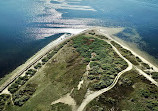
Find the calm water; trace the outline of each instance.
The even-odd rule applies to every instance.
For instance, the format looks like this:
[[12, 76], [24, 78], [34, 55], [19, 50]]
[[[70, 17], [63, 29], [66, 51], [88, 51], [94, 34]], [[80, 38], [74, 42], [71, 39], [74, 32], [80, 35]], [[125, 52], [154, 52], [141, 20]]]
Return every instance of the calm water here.
[[1, 0], [0, 3], [0, 77], [1, 77], [8, 73], [24, 62], [35, 53], [51, 41], [59, 37], [62, 33], [69, 32], [75, 29], [80, 29], [84, 28], [88, 26], [109, 26], [118, 27], [116, 26], [127, 27], [122, 33], [118, 34], [118, 36], [126, 40], [133, 42], [138, 43], [141, 48], [146, 51], [150, 54], [157, 58], [158, 58], [158, 20], [157, 22], [158, 14], [158, 0], [82, 0], [34, 0]]

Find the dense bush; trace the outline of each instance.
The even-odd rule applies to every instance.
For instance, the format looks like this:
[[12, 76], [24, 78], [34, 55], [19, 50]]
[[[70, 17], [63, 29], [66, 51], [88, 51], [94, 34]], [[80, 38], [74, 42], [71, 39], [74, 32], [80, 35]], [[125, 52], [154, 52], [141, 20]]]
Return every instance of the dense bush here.
[[[95, 83], [94, 88], [97, 89], [103, 88], [108, 86], [112, 83], [114, 78], [117, 76], [118, 72], [122, 71], [123, 70], [128, 67], [128, 64], [117, 55], [117, 53], [113, 50], [111, 45], [104, 41], [93, 37], [87, 37], [82, 35], [79, 37], [73, 38], [73, 47], [76, 48], [76, 52], [77, 51], [84, 57], [87, 62], [89, 62], [92, 54], [94, 53], [96, 55], [91, 59], [90, 66], [91, 70], [89, 72], [89, 77], [87, 77], [91, 80], [97, 79], [99, 80], [98, 83]], [[123, 51], [127, 53], [129, 53], [131, 56], [132, 54], [130, 51], [126, 50]], [[105, 74], [109, 77], [105, 79], [103, 76], [103, 74]], [[98, 77], [98, 78], [95, 77], [99, 76]]]
[[97, 55], [91, 59], [93, 60], [91, 61], [100, 61], [102, 59], [101, 56]]
[[3, 111], [5, 107], [5, 105], [7, 101], [10, 97], [11, 96], [7, 94], [4, 94], [0, 95], [0, 111]]
[[150, 96], [150, 92], [146, 90], [142, 90], [141, 93], [142, 96], [146, 98], [148, 98]]
[[93, 66], [93, 69], [92, 67], [89, 73], [92, 75], [100, 74], [99, 73], [99, 67], [97, 66]]
[[117, 43], [113, 41], [111, 41], [111, 44], [116, 47], [125, 58], [129, 60], [132, 64], [137, 65], [139, 65], [138, 61], [139, 62], [140, 61], [138, 57], [135, 57], [135, 55], [133, 55], [131, 51], [124, 48]]
[[99, 90], [107, 87], [111, 85], [113, 81], [112, 79], [108, 79], [105, 81], [106, 80], [102, 81], [101, 81], [98, 83], [93, 84], [93, 88], [97, 90]]
[[103, 39], [109, 40], [106, 36], [100, 35], [96, 35], [98, 38]]
[[136, 59], [138, 62], [142, 62], [142, 60], [138, 57], [136, 57]]
[[52, 58], [55, 54], [57, 52], [53, 51], [49, 53], [48, 52], [47, 57], [48, 59]]
[[92, 75], [90, 75], [89, 74], [88, 79], [92, 80], [97, 79], [95, 80], [100, 80], [100, 77]]
[[19, 77], [8, 89], [9, 92], [10, 90], [10, 93], [15, 93], [21, 86], [25, 84], [27, 80], [29, 80], [30, 77], [26, 75], [27, 76], [21, 77]]
[[31, 97], [36, 90], [36, 85], [29, 84], [27, 85], [26, 86], [26, 87], [20, 90], [13, 95], [13, 99], [14, 105], [21, 106]]
[[26, 73], [26, 75], [31, 76], [33, 76], [36, 72], [37, 71], [33, 69], [29, 69]]
[[111, 69], [111, 65], [107, 64], [102, 64], [101, 67], [103, 70], [110, 70]]
[[151, 73], [153, 78], [156, 79], [158, 79], [158, 72], [153, 72]]
[[90, 62], [90, 58], [86, 58], [85, 57], [84, 62], [89, 63]]
[[120, 81], [121, 81], [120, 85], [126, 87], [128, 87], [134, 84], [133, 83], [129, 78], [121, 78]]
[[69, 105], [62, 103], [59, 102], [59, 103], [52, 105], [51, 111], [71, 111], [71, 107]]
[[38, 69], [42, 67], [42, 64], [40, 63], [36, 63], [38, 64], [33, 67], [36, 69]]
[[96, 62], [90, 62], [90, 66], [91, 68], [95, 66], [96, 66], [100, 67], [100, 63]]
[[149, 101], [148, 102], [147, 107], [152, 111], [158, 111], [158, 101], [154, 100], [156, 101], [151, 100]]
[[50, 59], [47, 57], [46, 57], [42, 59], [42, 62], [46, 62]]
[[150, 69], [150, 66], [146, 63], [142, 63], [142, 64], [146, 69]]
[[8, 90], [10, 93], [14, 93], [19, 89], [19, 85], [17, 83], [13, 83], [8, 89]]
[[89, 32], [90, 35], [95, 35], [95, 32]]

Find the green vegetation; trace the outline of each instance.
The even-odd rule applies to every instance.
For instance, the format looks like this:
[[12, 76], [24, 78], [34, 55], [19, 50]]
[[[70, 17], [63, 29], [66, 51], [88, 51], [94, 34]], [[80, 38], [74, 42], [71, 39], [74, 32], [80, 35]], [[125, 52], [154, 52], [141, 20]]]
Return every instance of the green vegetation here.
[[42, 62], [45, 63], [50, 59], [47, 57], [46, 57], [42, 59]]
[[143, 62], [140, 58], [132, 54], [131, 51], [130, 51], [126, 49], [125, 49], [117, 43], [113, 41], [111, 41], [111, 44], [115, 46], [125, 58], [129, 60], [132, 64], [137, 65], [141, 65], [143, 69], [150, 69], [151, 68], [148, 64]]
[[9, 91], [13, 94], [14, 93], [18, 90], [19, 90], [20, 87], [26, 83], [26, 81], [28, 81], [30, 77], [31, 76], [27, 76], [27, 75], [23, 77], [20, 77], [13, 83], [12, 84], [8, 89], [8, 91]]
[[138, 57], [136, 57], [136, 59], [138, 62], [142, 62], [142, 60]]
[[[36, 73], [26, 84], [19, 88], [20, 89], [13, 94], [13, 98], [15, 98], [14, 103], [15, 101], [16, 105], [11, 105], [10, 108], [12, 110], [7, 109], [7, 111], [48, 111], [52, 110], [53, 111], [51, 104], [54, 101], [60, 98], [68, 93], [70, 93], [73, 88], [77, 87], [78, 84], [86, 70], [86, 65], [88, 64], [84, 62], [84, 58], [80, 56], [78, 52], [77, 53], [73, 47], [72, 48], [72, 43], [70, 42], [64, 45], [49, 61], [38, 71]], [[26, 89], [27, 84], [34, 84], [37, 86], [35, 87], [36, 91], [32, 95], [26, 95], [25, 91]], [[76, 100], [78, 96], [76, 96], [77, 94], [82, 95], [78, 93], [72, 93]], [[28, 96], [29, 96], [29, 100], [27, 100]], [[69, 106], [63, 106], [66, 108]]]
[[0, 95], [0, 111], [3, 111], [4, 110], [6, 105], [9, 104], [10, 104], [9, 98], [10, 100], [10, 95], [5, 94], [1, 94], [3, 95]]
[[88, 33], [91, 35], [95, 35], [95, 32], [96, 31], [92, 30]]
[[36, 86], [38, 85], [31, 84], [27, 84], [26, 87], [18, 91], [14, 94], [13, 95], [13, 99], [12, 99], [14, 103], [14, 105], [21, 106], [27, 101], [29, 100], [29, 99], [33, 94], [36, 90]]
[[[62, 44], [58, 46], [53, 50], [55, 51], [52, 51], [46, 55], [46, 57], [42, 59], [42, 63], [37, 63], [37, 65], [33, 67], [36, 68], [35, 69], [31, 69], [28, 70], [25, 74], [25, 76], [21, 77], [20, 77], [13, 83], [11, 85], [8, 89], [12, 94], [13, 96], [13, 100], [12, 98], [14, 105], [12, 104], [7, 105], [8, 110], [12, 110], [11, 111], [17, 108], [14, 106], [23, 106], [24, 102], [25, 104], [27, 100], [28, 101], [33, 94], [35, 92], [36, 88], [37, 85], [35, 85], [35, 83], [32, 83], [28, 82], [30, 83], [26, 85], [24, 85], [36, 72], [36, 70], [34, 70], [37, 69], [41, 68], [42, 66], [43, 65], [50, 59], [62, 48], [63, 48], [63, 46], [67, 44], [68, 41], [67, 41]], [[37, 84], [39, 84], [40, 83], [36, 83]]]
[[102, 35], [96, 35], [98, 38], [103, 39], [109, 40], [106, 36]]
[[158, 72], [152, 72], [151, 74], [153, 78], [154, 79], [158, 80]]
[[146, 63], [142, 63], [142, 67], [143, 65], [146, 69], [150, 69], [150, 66]]
[[121, 111], [125, 110], [128, 111], [158, 111], [158, 90], [157, 86], [153, 85], [142, 76], [141, 76], [134, 70], [130, 70], [132, 71], [127, 72], [123, 75], [122, 76], [114, 88], [107, 92], [102, 94], [102, 95], [92, 101], [87, 107], [86, 111], [97, 111], [99, 110], [104, 111], [108, 111], [111, 109]]
[[26, 75], [31, 76], [33, 76], [36, 72], [37, 71], [33, 69], [29, 69], [26, 73]]
[[[27, 74], [23, 77], [19, 77], [8, 89], [12, 94], [19, 90], [19, 88], [27, 82], [36, 72], [37, 71], [33, 69], [29, 69], [26, 73]], [[60, 45], [53, 50], [55, 51], [50, 51], [52, 52], [48, 53], [46, 57], [42, 59], [42, 64], [40, 63], [38, 63], [33, 67], [36, 69], [38, 69], [42, 67], [42, 66], [43, 65], [51, 58], [52, 58], [55, 53], [57, 53], [57, 51], [63, 47], [63, 43], [62, 45]], [[66, 44], [65, 42], [64, 44]]]
[[[105, 36], [97, 35], [93, 31], [92, 33], [80, 35], [62, 44], [49, 53], [43, 58], [41, 63], [39, 63], [34, 67], [35, 69], [31, 69], [26, 72], [24, 77], [19, 77], [9, 88], [9, 90], [12, 94], [12, 103], [4, 102], [5, 101], [10, 101], [10, 99], [4, 99], [7, 97], [4, 97], [1, 108], [4, 109], [4, 108], [8, 111], [71, 111], [71, 107], [68, 105], [62, 103], [58, 103], [53, 105], [50, 104], [72, 91], [70, 96], [77, 102], [77, 106], [81, 104], [87, 92], [87, 89], [94, 90], [98, 90], [107, 87], [112, 84], [117, 74], [128, 67], [128, 64], [111, 48], [113, 47], [104, 40], [108, 40]], [[86, 111], [108, 111], [112, 109], [120, 111], [124, 110], [139, 111], [157, 111], [157, 107], [158, 89], [153, 85], [149, 84], [149, 82], [141, 76], [136, 73], [135, 69], [124, 74], [120, 79], [115, 87], [94, 100], [88, 105]], [[143, 63], [139, 57], [135, 57], [131, 52], [125, 49], [121, 48], [121, 46], [117, 46], [122, 54], [134, 64], [137, 65]], [[86, 67], [90, 62], [90, 68], [88, 77], [87, 78]], [[78, 85], [81, 80], [84, 80], [84, 84], [82, 86], [78, 91]], [[152, 76], [157, 78], [157, 74], [153, 73]], [[41, 69], [40, 70], [36, 72], [36, 69]], [[105, 39], [101, 41], [100, 39]], [[112, 43], [116, 45], [118, 44]]]
[[33, 67], [36, 69], [38, 69], [42, 67], [42, 64], [40, 63], [36, 63], [38, 64]]
[[71, 111], [71, 107], [63, 103], [59, 103], [52, 105], [52, 111]]
[[36, 72], [36, 70], [30, 69], [26, 72], [26, 75], [22, 77], [20, 77], [13, 83], [12, 84], [8, 89], [8, 92], [9, 90], [12, 94], [19, 90], [19, 88], [27, 82]]
[[60, 48], [57, 48], [53, 50], [55, 51], [51, 51], [51, 52], [47, 54], [47, 56], [42, 59], [42, 64], [46, 64], [44, 63], [48, 62], [48, 60], [52, 58], [57, 52], [58, 50], [62, 48], [60, 45]]
[[[86, 62], [89, 62], [91, 58], [90, 66], [91, 68], [90, 73], [88, 78], [94, 81], [92, 85], [91, 85], [93, 89], [98, 90], [107, 87], [112, 83], [114, 79], [120, 71], [125, 70], [123, 69], [127, 68], [127, 63], [121, 58], [117, 54], [112, 48], [111, 45], [104, 41], [97, 38], [91, 37], [84, 35], [82, 35], [73, 39], [73, 47], [76, 48], [76, 52], [77, 50], [80, 54], [80, 55], [84, 57]], [[100, 37], [99, 34], [98, 36]]]
[[75, 99], [77, 105], [80, 105], [82, 102], [84, 98], [86, 93], [87, 93], [87, 85], [86, 84], [82, 84], [82, 87], [78, 90], [77, 86], [76, 89], [75, 87], [71, 95], [71, 97]]
[[130, 51], [126, 49], [125, 49], [117, 43], [113, 41], [111, 41], [111, 44], [115, 46], [125, 58], [129, 60], [132, 64], [137, 65], [139, 65], [139, 61], [140, 61], [142, 60], [138, 60], [141, 58], [135, 57], [136, 56], [132, 54], [131, 51]]

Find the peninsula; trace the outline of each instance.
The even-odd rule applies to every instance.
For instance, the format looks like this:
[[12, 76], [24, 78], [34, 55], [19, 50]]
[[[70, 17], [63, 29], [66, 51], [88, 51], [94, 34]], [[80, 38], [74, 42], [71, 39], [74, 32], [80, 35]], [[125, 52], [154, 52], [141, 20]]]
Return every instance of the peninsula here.
[[111, 37], [108, 33], [108, 31], [103, 28], [99, 27], [100, 28], [95, 28], [84, 30], [80, 33], [76, 35], [65, 34], [56, 40], [50, 43], [31, 58], [24, 64], [8, 75], [0, 81], [0, 111], [120, 111], [124, 110], [129, 111], [158, 111], [158, 68], [148, 61], [130, 49]]

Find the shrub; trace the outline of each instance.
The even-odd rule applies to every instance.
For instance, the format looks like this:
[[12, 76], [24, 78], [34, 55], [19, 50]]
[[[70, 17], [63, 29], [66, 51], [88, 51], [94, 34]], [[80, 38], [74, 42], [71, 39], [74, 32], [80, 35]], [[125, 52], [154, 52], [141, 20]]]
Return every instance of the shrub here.
[[91, 62], [90, 61], [90, 58], [86, 58], [83, 60], [87, 63]]
[[101, 81], [98, 83], [93, 84], [93, 88], [97, 90], [98, 90], [108, 87], [107, 83], [106, 83], [102, 81]]
[[59, 102], [59, 103], [52, 105], [51, 111], [71, 111], [71, 107], [69, 105], [62, 103]]
[[34, 95], [32, 94], [36, 91], [35, 87], [36, 89], [36, 85], [33, 85], [30, 84], [26, 85], [26, 87], [17, 92], [13, 95], [13, 99], [14, 105], [21, 106], [27, 101], [28, 101], [28, 99], [32, 96], [30, 95]]
[[142, 63], [142, 64], [145, 68], [150, 69], [150, 66], [146, 63]]
[[138, 62], [142, 62], [142, 60], [138, 57], [136, 57], [136, 59]]
[[36, 72], [36, 70], [30, 69], [26, 72], [26, 75], [33, 76]]
[[107, 104], [115, 105], [116, 104], [116, 100], [110, 97], [105, 100], [105, 102], [109, 103]]
[[42, 59], [42, 62], [46, 62], [50, 59], [47, 57], [46, 57]]
[[98, 55], [97, 55], [91, 59], [93, 60], [91, 61], [97, 61], [101, 60], [101, 57]]
[[95, 80], [100, 80], [100, 77], [92, 75], [90, 75], [89, 74], [88, 79], [92, 80], [97, 79]]
[[53, 51], [47, 54], [47, 58], [49, 59], [53, 57], [56, 52], [57, 54], [57, 51]]
[[7, 94], [4, 94], [0, 95], [0, 111], [3, 111], [5, 107], [5, 105], [7, 101], [10, 97], [11, 96]]
[[33, 67], [36, 69], [38, 69], [42, 67], [42, 65], [43, 64], [39, 63]]
[[148, 98], [150, 96], [150, 92], [145, 90], [142, 90], [141, 93], [142, 96], [146, 98]]
[[91, 68], [95, 66], [99, 66], [101, 65], [97, 62], [91, 62], [90, 65]]
[[103, 70], [110, 70], [111, 68], [111, 66], [107, 64], [102, 64], [101, 67]]
[[154, 79], [158, 79], [158, 72], [153, 72], [151, 73], [153, 78]]
[[10, 90], [10, 93], [15, 93], [19, 88], [19, 84], [15, 83], [13, 83], [8, 89], [9, 92]]

